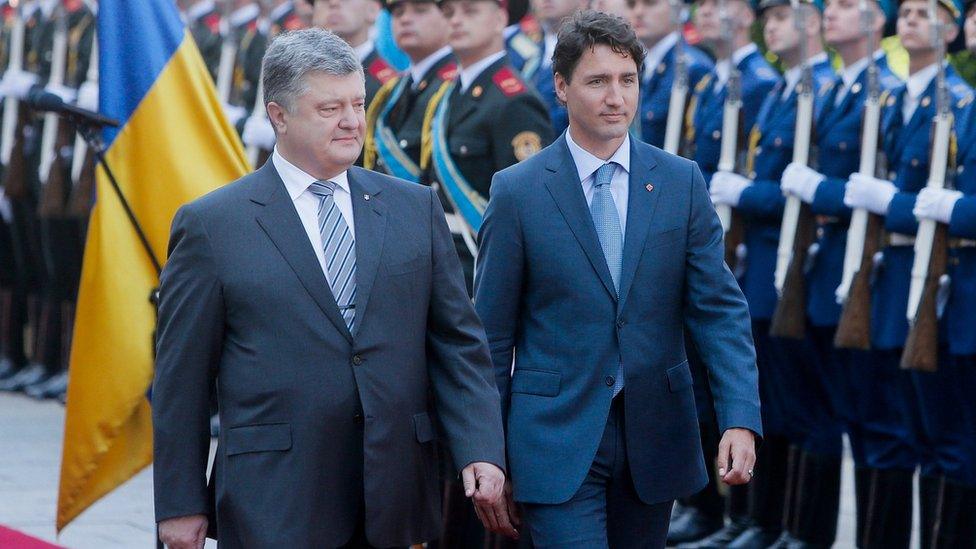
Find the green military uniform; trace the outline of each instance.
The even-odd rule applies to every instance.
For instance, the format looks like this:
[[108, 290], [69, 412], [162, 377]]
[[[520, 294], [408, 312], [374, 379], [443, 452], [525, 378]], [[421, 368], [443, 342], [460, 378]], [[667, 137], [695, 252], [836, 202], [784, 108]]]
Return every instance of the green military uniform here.
[[420, 160], [421, 156], [423, 122], [429, 102], [444, 83], [452, 80], [457, 74], [456, 62], [451, 54], [447, 51], [438, 53], [442, 56], [423, 74], [419, 81], [415, 81], [410, 73], [395, 78], [387, 82], [370, 103], [367, 115], [367, 131], [364, 166], [370, 169], [376, 169], [401, 178], [416, 182], [421, 182]]
[[260, 77], [262, 58], [268, 42], [266, 29], [262, 29], [259, 23], [258, 11], [254, 9], [252, 17], [249, 11], [247, 19], [234, 22], [235, 26], [231, 30], [231, 38], [238, 44], [234, 65], [233, 80], [229, 99], [229, 103], [243, 108], [249, 112], [253, 109]]
[[217, 77], [217, 72], [220, 60], [222, 39], [220, 31], [221, 16], [213, 0], [207, 0], [199, 5], [200, 9], [195, 6], [189, 10], [187, 17], [187, 25], [208, 70], [215, 81]]
[[374, 46], [368, 55], [363, 59], [362, 63], [364, 71], [366, 92], [366, 104], [370, 105], [373, 99], [381, 88], [389, 81], [397, 75], [396, 69], [385, 60]]

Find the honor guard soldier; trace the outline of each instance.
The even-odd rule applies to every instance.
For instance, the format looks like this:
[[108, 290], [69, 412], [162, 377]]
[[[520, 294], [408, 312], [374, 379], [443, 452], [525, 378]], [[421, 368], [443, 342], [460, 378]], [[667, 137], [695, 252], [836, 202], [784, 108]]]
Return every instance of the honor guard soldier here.
[[220, 13], [214, 0], [181, 0], [180, 5], [184, 19], [212, 77], [216, 81], [221, 52]]
[[[961, 7], [951, 0], [906, 0], [899, 5], [897, 34], [909, 55], [909, 78], [885, 98], [882, 119], [883, 149], [887, 158], [887, 179], [858, 173], [850, 177], [845, 192], [845, 205], [883, 217], [885, 236], [879, 262], [873, 269], [870, 352], [862, 366], [872, 381], [871, 390], [858, 395], [863, 416], [860, 426], [865, 467], [858, 487], [866, 496], [858, 531], [859, 548], [908, 547], [911, 535], [914, 472], [920, 470], [921, 547], [972, 545], [972, 539], [944, 540], [971, 518], [948, 514], [959, 510], [947, 498], [959, 496], [973, 483], [973, 430], [965, 411], [971, 410], [972, 396], [964, 391], [967, 384], [972, 387], [972, 369], [961, 369], [952, 357], [976, 350], [971, 320], [958, 321], [961, 308], [972, 307], [972, 275], [962, 268], [971, 244], [963, 235], [944, 241], [947, 220], [950, 234], [966, 235], [965, 204], [955, 216], [957, 192], [939, 190], [954, 185], [963, 193], [972, 192], [969, 153], [972, 142], [972, 90], [944, 60], [945, 47], [958, 36]], [[943, 315], [941, 346], [937, 318], [950, 287], [954, 307]], [[939, 277], [949, 263], [949, 276]], [[922, 327], [932, 335], [926, 342]], [[934, 265], [935, 258], [941, 258], [942, 266]]]
[[[695, 5], [694, 22], [704, 44], [719, 58], [711, 72], [701, 78], [694, 88], [687, 110], [682, 153], [697, 161], [707, 182], [718, 169], [724, 138], [733, 162], [743, 155], [746, 143], [740, 134], [748, 131], [764, 99], [780, 79], [779, 74], [765, 59], [749, 35], [756, 18], [753, 4], [744, 0], [699, 0]], [[728, 492], [727, 511], [731, 520], [726, 526], [703, 539], [683, 543], [681, 547], [709, 548], [724, 547], [735, 539], [752, 524], [748, 511], [748, 493], [753, 487], [734, 487]], [[717, 441], [719, 436], [713, 410], [708, 404], [711, 400], [707, 377], [691, 355], [692, 369], [702, 437], [707, 459], [714, 459], [716, 445], [705, 441]], [[709, 504], [705, 502], [685, 501], [706, 519], [697, 523], [709, 526]], [[734, 125], [726, 139], [724, 135], [723, 113], [727, 110], [735, 112], [729, 119]], [[675, 534], [684, 533], [679, 520], [683, 513], [677, 513], [671, 522]], [[718, 490], [712, 477], [710, 485], [700, 496], [710, 500], [708, 492]]]
[[259, 64], [255, 75], [254, 58], [257, 48], [252, 47], [255, 39], [260, 34], [259, 23], [261, 12], [259, 5], [253, 0], [226, 0], [223, 5], [224, 15], [221, 20], [221, 51], [216, 80], [218, 96], [223, 103], [223, 109], [228, 121], [240, 131], [245, 119], [253, 104], [260, 71]]
[[[784, 171], [781, 183], [784, 192], [801, 200], [816, 217], [816, 241], [807, 260], [806, 287], [806, 358], [795, 356], [795, 364], [810, 367], [801, 369], [806, 440], [791, 451], [792, 474], [788, 480], [787, 493], [804, 495], [788, 501], [783, 534], [778, 547], [828, 547], [835, 542], [839, 508], [843, 433], [848, 429], [858, 478], [862, 475], [864, 465], [856, 403], [860, 395], [873, 390], [873, 379], [863, 375], [864, 351], [834, 347], [842, 309], [837, 294], [842, 278], [851, 212], [842, 199], [848, 177], [862, 169], [873, 171], [877, 164], [874, 149], [862, 160], [862, 143], [877, 143], [879, 99], [901, 83], [890, 70], [879, 44], [885, 27], [885, 11], [876, 0], [827, 0], [824, 13], [824, 39], [839, 55], [844, 67], [834, 80], [815, 124], [817, 154], [812, 167], [792, 162]], [[865, 494], [857, 493], [859, 511]]]
[[540, 47], [542, 52], [539, 67], [534, 73], [525, 77], [532, 82], [535, 89], [546, 104], [555, 135], [561, 134], [568, 125], [568, 116], [565, 106], [560, 103], [556, 96], [555, 85], [552, 68], [552, 56], [557, 40], [557, 36], [560, 26], [565, 19], [577, 11], [586, 7], [586, 0], [531, 0], [534, 16], [540, 24], [542, 32]]
[[[787, 0], [763, 0], [759, 8], [766, 45], [783, 63], [786, 72], [763, 102], [750, 133], [746, 177], [726, 170], [712, 176], [710, 191], [714, 202], [732, 207], [742, 219], [747, 260], [739, 281], [750, 307], [759, 367], [765, 437], [752, 490], [751, 516], [756, 523], [731, 543], [730, 548], [767, 547], [780, 536], [785, 512], [789, 509], [786, 487], [789, 474], [788, 461], [789, 449], [808, 442], [809, 434], [804, 415], [806, 411], [802, 401], [807, 392], [798, 384], [800, 372], [796, 359], [804, 356], [802, 342], [770, 337], [777, 297], [774, 276], [785, 202], [780, 183], [783, 171], [794, 157], [794, 145], [809, 148], [812, 122], [823, 107], [824, 97], [832, 86], [834, 74], [821, 42], [821, 6], [806, 2], [790, 4]], [[811, 107], [801, 124], [804, 103]]]
[[530, 25], [523, 20], [528, 12], [529, 0], [512, 0], [511, 3], [509, 24], [505, 29], [504, 33], [506, 49], [508, 53], [510, 63], [526, 78], [534, 74], [539, 67], [542, 60], [542, 50], [537, 40], [531, 37], [529, 30], [535, 30], [538, 36], [538, 29], [527, 29], [526, 27], [536, 27], [536, 22], [532, 20]]
[[313, 5], [312, 25], [332, 31], [352, 46], [362, 63], [365, 75], [366, 97], [367, 108], [371, 103], [373, 98], [382, 86], [397, 75], [397, 70], [380, 55], [370, 34], [381, 8], [379, 0], [309, 0]]
[[490, 182], [494, 173], [534, 154], [553, 140], [553, 133], [546, 109], [540, 98], [525, 83], [507, 59], [502, 33], [508, 18], [506, 4], [491, 0], [439, 0], [439, 4], [449, 23], [449, 42], [458, 63], [458, 76], [452, 81], [443, 84], [429, 104], [425, 115], [422, 160], [422, 168], [431, 170], [431, 177], [447, 201], [447, 209], [456, 214], [449, 217], [470, 290], [473, 276], [474, 236], [480, 228], [482, 216], [489, 197]]
[[447, 42], [449, 25], [434, 0], [387, 0], [386, 8], [391, 14], [393, 36], [397, 45], [410, 59], [410, 65], [402, 75], [388, 81], [379, 91], [368, 109], [364, 167], [381, 171], [414, 182], [422, 182], [420, 164], [423, 120], [430, 100], [445, 82], [451, 81], [457, 75], [457, 66]]
[[[688, 90], [692, 89], [715, 67], [709, 57], [699, 49], [687, 43], [681, 33], [684, 1], [675, 2], [667, 0], [628, 0], [632, 23], [638, 37], [647, 49], [641, 84], [641, 102], [635, 127], [638, 138], [660, 148], [664, 148], [665, 136], [674, 81], [679, 70], [679, 60], [684, 64], [680, 69], [687, 80]], [[683, 121], [683, 114], [677, 121]]]

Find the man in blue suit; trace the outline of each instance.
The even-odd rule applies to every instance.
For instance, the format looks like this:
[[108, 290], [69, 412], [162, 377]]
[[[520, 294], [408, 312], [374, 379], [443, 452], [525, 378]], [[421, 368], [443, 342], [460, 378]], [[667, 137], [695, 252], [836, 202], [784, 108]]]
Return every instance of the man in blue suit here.
[[628, 128], [636, 112], [643, 51], [634, 33], [621, 18], [587, 10], [576, 15], [564, 25], [553, 55], [558, 97], [568, 106], [569, 130], [553, 144], [525, 162], [496, 174], [480, 238], [475, 304], [487, 330], [506, 426], [513, 500], [521, 503], [533, 542], [538, 547], [664, 547], [672, 501], [702, 489], [708, 476], [701, 448], [691, 374], [685, 352], [684, 335], [687, 330], [709, 370], [722, 437], [717, 465], [722, 480], [731, 485], [749, 481], [761, 428], [755, 361], [746, 303], [723, 259], [722, 230], [696, 164], [629, 138]]

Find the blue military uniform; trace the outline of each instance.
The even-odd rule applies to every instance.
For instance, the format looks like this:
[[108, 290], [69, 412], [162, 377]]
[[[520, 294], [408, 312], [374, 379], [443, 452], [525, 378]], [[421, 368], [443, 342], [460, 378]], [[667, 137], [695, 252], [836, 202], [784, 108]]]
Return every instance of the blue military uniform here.
[[[936, 78], [932, 78], [919, 100], [910, 120], [904, 120], [902, 110], [908, 86], [897, 87], [886, 100], [882, 120], [884, 143], [891, 179], [898, 189], [891, 202], [885, 220], [889, 243], [882, 249], [882, 260], [876, 268], [872, 296], [872, 347], [868, 362], [874, 387], [862, 402], [864, 420], [861, 426], [864, 460], [869, 471], [866, 490], [881, 497], [868, 502], [869, 519], [860, 542], [867, 547], [887, 547], [909, 543], [914, 470], [920, 465], [920, 481], [923, 545], [927, 546], [940, 506], [937, 501], [947, 479], [964, 483], [972, 479], [972, 436], [961, 412], [972, 395], [960, 394], [962, 377], [947, 359], [948, 353], [940, 353], [939, 369], [936, 373], [900, 370], [900, 357], [908, 330], [906, 311], [914, 253], [912, 242], [919, 223], [912, 212], [918, 191], [924, 187], [929, 176], [930, 131], [935, 113]], [[948, 66], [946, 76], [954, 118], [964, 123], [971, 112], [966, 106], [972, 102], [972, 89]], [[964, 345], [965, 337], [956, 338], [957, 345]], [[900, 526], [880, 528], [882, 524]]]
[[537, 69], [533, 72], [523, 71], [524, 78], [530, 82], [546, 106], [555, 135], [559, 135], [569, 126], [568, 113], [566, 107], [560, 103], [556, 95], [554, 76], [551, 60], [545, 57], [545, 49], [546, 35], [544, 32], [539, 45], [541, 58]]
[[525, 33], [519, 24], [513, 24], [505, 28], [505, 44], [510, 64], [526, 78], [530, 78], [539, 68], [542, 61], [543, 52], [538, 43]]
[[[688, 123], [686, 127], [686, 139], [691, 148], [691, 156], [699, 165], [707, 182], [717, 169], [720, 153], [723, 107], [727, 92], [726, 83], [719, 83], [717, 70], [713, 70], [698, 82], [689, 105]], [[754, 44], [745, 47], [750, 50], [736, 65], [741, 74], [743, 128], [751, 128], [762, 103], [768, 93], [780, 79], [779, 73], [763, 58], [761, 53]]]
[[[642, 77], [639, 120], [640, 139], [657, 147], [663, 147], [665, 136], [671, 92], [675, 77], [677, 62], [677, 47], [672, 46], [659, 64], [655, 67], [646, 66]], [[683, 43], [681, 48], [686, 60], [690, 90], [694, 90], [697, 85], [714, 67], [712, 61], [704, 52], [678, 37]]]

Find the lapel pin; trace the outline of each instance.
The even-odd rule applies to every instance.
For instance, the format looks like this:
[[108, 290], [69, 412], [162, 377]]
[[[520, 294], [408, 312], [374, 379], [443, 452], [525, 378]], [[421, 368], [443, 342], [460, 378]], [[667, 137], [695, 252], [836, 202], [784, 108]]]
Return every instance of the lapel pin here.
[[653, 190], [654, 188], [655, 187], [651, 184], [649, 183], [645, 185], [645, 189], [649, 192]]
[[363, 197], [365, 201], [369, 201], [370, 199], [371, 198], [369, 194], [363, 194], [365, 195]]

